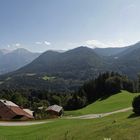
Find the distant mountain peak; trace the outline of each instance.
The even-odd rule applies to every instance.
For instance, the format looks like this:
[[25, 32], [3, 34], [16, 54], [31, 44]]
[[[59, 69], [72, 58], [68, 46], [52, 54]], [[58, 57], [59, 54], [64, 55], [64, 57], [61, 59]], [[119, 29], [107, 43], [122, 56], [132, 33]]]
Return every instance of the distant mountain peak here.
[[23, 48], [21, 48], [8, 52], [7, 50], [6, 53], [2, 53], [4, 52], [0, 51], [0, 57], [1, 61], [0, 66], [0, 74], [2, 74], [10, 72], [18, 69], [26, 65], [31, 62], [41, 54], [37, 53], [33, 53]]
[[12, 51], [12, 52], [25, 53], [33, 53], [28, 50], [24, 48], [18, 48]]
[[91, 51], [91, 48], [87, 46], [80, 46], [74, 49], [90, 49]]
[[12, 51], [10, 50], [4, 49], [0, 49], [0, 53], [4, 55], [10, 53]]
[[79, 47], [66, 51], [67, 52], [84, 52], [91, 51], [89, 52], [93, 51], [93, 49], [86, 46], [79, 46]]

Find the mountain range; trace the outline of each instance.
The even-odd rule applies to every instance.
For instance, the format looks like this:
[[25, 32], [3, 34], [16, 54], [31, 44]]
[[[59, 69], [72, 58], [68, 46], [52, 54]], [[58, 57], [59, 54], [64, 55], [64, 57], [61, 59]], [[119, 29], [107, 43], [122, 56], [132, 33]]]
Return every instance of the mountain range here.
[[40, 55], [39, 53], [33, 53], [25, 49], [21, 48], [19, 49], [17, 49], [13, 51], [5, 50], [4, 49], [0, 50], [0, 74], [8, 73], [9, 72], [14, 71], [28, 64]]
[[93, 78], [97, 77], [99, 73], [110, 71], [115, 71], [128, 76], [131, 78], [135, 79], [140, 71], [140, 42], [133, 45], [121, 48], [99, 48], [93, 49], [83, 46], [64, 52], [51, 51], [47, 51], [42, 54], [30, 63], [14, 72], [10, 73], [0, 76], [0, 88], [27, 88], [31, 89], [33, 88], [38, 89], [42, 89], [54, 91], [63, 91], [74, 90], [86, 81]]

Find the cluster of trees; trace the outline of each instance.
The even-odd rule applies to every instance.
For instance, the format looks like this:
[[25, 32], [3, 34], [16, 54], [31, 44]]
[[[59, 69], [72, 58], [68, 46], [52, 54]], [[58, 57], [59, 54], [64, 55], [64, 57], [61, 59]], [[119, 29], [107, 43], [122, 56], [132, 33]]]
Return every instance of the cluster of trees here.
[[38, 111], [38, 108], [41, 107], [46, 108], [50, 105], [56, 104], [64, 107], [64, 109], [69, 110], [71, 110], [83, 107], [85, 104], [86, 100], [84, 100], [84, 97], [81, 97], [75, 93], [61, 93], [49, 92], [45, 90], [19, 90], [21, 91], [15, 90], [1, 90], [0, 93], [0, 99], [5, 99], [10, 100], [14, 102], [20, 106], [24, 107], [25, 108], [29, 108], [35, 111]]
[[111, 72], [112, 73], [107, 72], [102, 74], [101, 74], [95, 79], [85, 83], [80, 89], [79, 91], [79, 95], [83, 95], [87, 98], [87, 102], [90, 103], [95, 101], [100, 98], [102, 99], [107, 98], [107, 97], [117, 93], [121, 91], [122, 90], [126, 90], [131, 92], [135, 92], [137, 91], [137, 87], [134, 81], [128, 79], [128, 77], [121, 75], [117, 73]]
[[135, 97], [132, 103], [133, 111], [135, 114], [140, 115], [140, 96], [136, 96], [138, 97]]
[[138, 90], [137, 88], [140, 84], [136, 84], [135, 82], [130, 80], [125, 76], [123, 76], [117, 73], [111, 72], [107, 72], [102, 74], [101, 74], [95, 79], [89, 81], [84, 84], [78, 91], [72, 92], [62, 92], [60, 93], [52, 92], [44, 90], [38, 90], [34, 89], [34, 90], [29, 89], [11, 90], [1, 90], [0, 94], [0, 98], [2, 98], [10, 100], [21, 106], [29, 108], [33, 110], [37, 111], [39, 107], [43, 107], [45, 108], [50, 105], [55, 104], [57, 104], [63, 106], [65, 110], [72, 110], [81, 108], [95, 101], [100, 98], [102, 99], [107, 98], [107, 97], [117, 93], [121, 90], [127, 90], [132, 92], [136, 92]]
[[[58, 93], [46, 90], [28, 89], [24, 89], [16, 90], [18, 89], [2, 90], [0, 92], [0, 98], [10, 100], [23, 107], [32, 109], [36, 112], [40, 112], [39, 108], [41, 107], [43, 108], [40, 113], [43, 118], [45, 117], [44, 112], [45, 109], [50, 105], [56, 104], [64, 107], [65, 110], [73, 110], [81, 108], [99, 99], [104, 99], [123, 90], [126, 90], [132, 92], [139, 92], [140, 90], [140, 74], [137, 81], [133, 81], [128, 79], [128, 77], [119, 74], [114, 72], [107, 72], [102, 74], [101, 75], [100, 73], [98, 77], [94, 79], [84, 83], [83, 86], [80, 87], [78, 91], [64, 92], [58, 92]], [[138, 98], [134, 99], [133, 103], [134, 111], [135, 112], [140, 114], [140, 95]]]
[[[135, 97], [132, 102], [133, 111], [136, 115], [140, 115], [140, 95], [136, 97]], [[140, 73], [138, 76], [137, 89], [137, 91], [140, 92]]]

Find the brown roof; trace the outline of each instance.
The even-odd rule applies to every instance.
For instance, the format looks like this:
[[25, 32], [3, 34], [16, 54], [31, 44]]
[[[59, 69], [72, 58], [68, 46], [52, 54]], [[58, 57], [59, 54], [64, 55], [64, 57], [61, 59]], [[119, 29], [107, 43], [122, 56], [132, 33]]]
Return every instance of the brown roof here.
[[49, 106], [46, 110], [47, 111], [54, 111], [59, 113], [63, 108], [63, 107], [56, 105], [51, 105], [53, 106]]
[[6, 119], [11, 119], [17, 116], [18, 115], [22, 117], [25, 117], [30, 119], [35, 118], [33, 116], [26, 112], [17, 105], [10, 101], [4, 101], [3, 103], [3, 100], [0, 100], [0, 117]]
[[7, 106], [19, 106], [17, 105], [16, 104], [12, 102], [7, 100], [2, 100], [1, 98], [0, 102], [1, 102]]
[[28, 113], [26, 112], [22, 109], [19, 107], [14, 106], [10, 107], [11, 111], [18, 115], [22, 115], [28, 117], [29, 118], [33, 118], [33, 116], [32, 116]]

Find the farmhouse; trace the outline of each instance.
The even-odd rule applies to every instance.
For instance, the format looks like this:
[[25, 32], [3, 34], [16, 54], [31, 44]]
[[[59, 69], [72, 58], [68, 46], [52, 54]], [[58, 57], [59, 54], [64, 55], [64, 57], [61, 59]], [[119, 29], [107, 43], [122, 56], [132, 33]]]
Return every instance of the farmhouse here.
[[29, 110], [26, 109], [24, 110], [14, 103], [10, 101], [4, 100], [0, 100], [0, 119], [3, 120], [14, 120], [12, 119], [25, 120], [32, 119], [34, 118], [32, 114], [31, 115], [31, 111], [29, 114]]
[[50, 106], [46, 109], [47, 113], [53, 116], [61, 116], [63, 113], [63, 107], [57, 105], [53, 105], [51, 106]]

